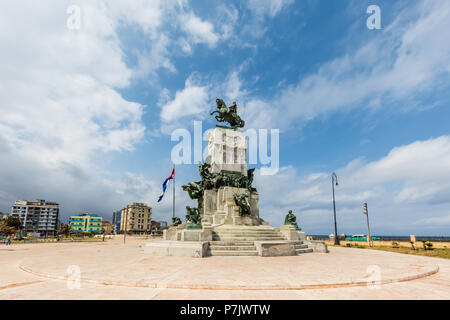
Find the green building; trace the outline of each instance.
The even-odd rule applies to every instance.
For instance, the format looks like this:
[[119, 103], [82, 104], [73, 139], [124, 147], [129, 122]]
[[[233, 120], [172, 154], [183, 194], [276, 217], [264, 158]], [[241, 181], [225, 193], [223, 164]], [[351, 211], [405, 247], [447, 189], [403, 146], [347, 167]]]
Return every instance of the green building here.
[[102, 218], [95, 214], [86, 214], [88, 213], [77, 216], [71, 216], [69, 220], [69, 224], [71, 228], [72, 231], [91, 232], [96, 232], [101, 233], [102, 229]]

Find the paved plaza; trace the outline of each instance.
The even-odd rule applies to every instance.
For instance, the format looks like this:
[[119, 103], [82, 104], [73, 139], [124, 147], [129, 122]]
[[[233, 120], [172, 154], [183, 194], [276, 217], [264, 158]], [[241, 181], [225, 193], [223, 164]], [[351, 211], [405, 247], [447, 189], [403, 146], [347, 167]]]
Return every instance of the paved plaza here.
[[[129, 237], [124, 245], [120, 238], [103, 242], [69, 243], [17, 244], [0, 247], [0, 299], [7, 299], [450, 299], [450, 260], [363, 249], [331, 247], [329, 254], [315, 253], [282, 257], [218, 257], [198, 258], [155, 256], [142, 253], [138, 248], [146, 240]], [[80, 271], [81, 280], [77, 283], [76, 270]]]

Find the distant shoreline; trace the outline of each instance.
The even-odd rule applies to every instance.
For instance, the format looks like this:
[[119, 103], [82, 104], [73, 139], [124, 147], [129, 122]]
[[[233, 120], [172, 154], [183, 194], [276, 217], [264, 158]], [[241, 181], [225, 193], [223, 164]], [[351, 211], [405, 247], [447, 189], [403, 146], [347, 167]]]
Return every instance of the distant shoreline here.
[[[438, 242], [440, 241], [445, 242], [449, 242], [450, 240], [450, 236], [422, 236], [416, 235], [417, 242], [418, 241], [425, 240]], [[409, 241], [410, 237], [411, 236], [395, 236], [375, 235], [371, 235], [374, 237], [379, 237], [381, 242], [382, 241]], [[312, 236], [315, 239], [321, 239], [325, 240], [329, 239], [329, 235], [312, 235], [314, 234], [308, 236]], [[346, 234], [346, 236], [351, 236], [351, 234]]]

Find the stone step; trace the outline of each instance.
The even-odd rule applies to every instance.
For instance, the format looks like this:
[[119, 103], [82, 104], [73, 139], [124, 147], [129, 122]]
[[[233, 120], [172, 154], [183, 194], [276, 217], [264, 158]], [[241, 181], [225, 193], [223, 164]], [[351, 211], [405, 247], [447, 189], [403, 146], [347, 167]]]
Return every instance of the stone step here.
[[209, 241], [208, 245], [225, 246], [237, 245], [240, 246], [253, 246], [255, 242], [251, 241]]
[[230, 250], [208, 250], [209, 255], [214, 256], [257, 256], [258, 254], [259, 253], [255, 250], [240, 251]]
[[254, 236], [277, 237], [281, 237], [282, 235], [278, 233], [237, 233], [219, 232], [214, 232], [213, 235], [224, 236], [233, 236], [237, 237]]
[[221, 231], [228, 232], [280, 232], [276, 229], [250, 229], [232, 228], [216, 228], [212, 231], [217, 232], [223, 232]]
[[277, 230], [277, 228], [265, 225], [254, 226], [248, 225], [221, 225], [215, 227], [215, 230], [260, 230]]
[[259, 236], [274, 237], [272, 236], [278, 237], [282, 237], [282, 234], [276, 233], [234, 233], [222, 232], [218, 233], [216, 232], [212, 234], [214, 235], [223, 236], [230, 236], [234, 237], [234, 236], [238, 237], [253, 236]]
[[270, 228], [216, 228], [213, 230], [218, 232], [223, 231], [228, 231], [245, 232], [276, 232], [280, 231], [278, 229]]
[[296, 244], [295, 247], [295, 249], [301, 249], [308, 248], [308, 245], [304, 244]]
[[239, 237], [241, 238], [235, 237], [217, 237], [213, 236], [213, 240], [224, 241], [243, 241], [241, 240], [248, 241], [267, 241], [274, 240], [272, 241], [279, 240], [286, 240], [282, 237]]
[[296, 253], [297, 255], [307, 253], [313, 252], [313, 249], [309, 248], [305, 248], [301, 249], [296, 249]]
[[209, 248], [211, 250], [228, 250], [245, 251], [249, 251], [256, 250], [256, 247], [254, 246], [244, 246], [232, 245], [228, 246], [222, 245], [210, 245]]

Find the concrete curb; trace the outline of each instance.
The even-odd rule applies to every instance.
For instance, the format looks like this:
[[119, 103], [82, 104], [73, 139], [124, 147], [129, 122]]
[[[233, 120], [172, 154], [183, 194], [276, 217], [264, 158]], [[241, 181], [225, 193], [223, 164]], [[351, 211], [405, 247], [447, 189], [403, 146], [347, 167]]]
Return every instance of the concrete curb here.
[[[317, 284], [284, 286], [276, 285], [261, 286], [233, 285], [205, 285], [201, 284], [197, 285], [193, 284], [170, 284], [162, 282], [160, 283], [133, 283], [99, 280], [84, 278], [80, 279], [80, 283], [91, 283], [109, 286], [137, 287], [144, 288], [157, 288], [180, 289], [203, 290], [301, 290], [324, 289], [328, 289], [345, 287], [368, 286], [368, 281], [358, 281], [323, 284], [325, 283]], [[437, 265], [431, 270], [426, 272], [404, 277], [389, 279], [384, 279], [370, 285], [382, 285], [401, 282], [411, 281], [433, 275], [439, 272], [439, 266]], [[67, 276], [62, 276], [47, 274], [35, 271], [22, 265], [17, 266], [23, 271], [40, 277], [67, 281], [70, 278]]]

